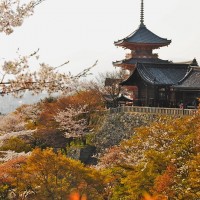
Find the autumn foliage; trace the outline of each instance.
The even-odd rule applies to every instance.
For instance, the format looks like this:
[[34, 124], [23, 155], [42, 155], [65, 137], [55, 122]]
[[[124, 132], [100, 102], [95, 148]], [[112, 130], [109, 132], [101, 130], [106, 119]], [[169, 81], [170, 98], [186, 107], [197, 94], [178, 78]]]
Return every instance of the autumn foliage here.
[[[118, 146], [114, 146], [101, 155], [98, 166], [90, 167], [85, 166], [79, 162], [67, 157], [64, 152], [54, 150], [46, 147], [55, 147], [59, 144], [66, 148], [66, 143], [62, 143], [64, 138], [60, 138], [59, 134], [63, 135], [66, 129], [61, 126], [54, 118], [62, 111], [68, 111], [69, 105], [74, 109], [81, 107], [80, 100], [72, 100], [73, 96], [55, 99], [48, 99], [36, 105], [31, 109], [26, 106], [18, 109], [14, 114], [22, 116], [24, 121], [22, 129], [28, 128], [27, 124], [32, 124], [31, 131], [35, 131], [32, 137], [35, 138], [35, 146], [41, 146], [44, 150], [37, 148], [29, 155], [13, 159], [0, 165], [0, 198], [5, 199], [11, 194], [13, 199], [79, 199], [85, 199], [90, 200], [97, 199], [107, 199], [116, 200], [120, 199], [133, 200], [139, 200], [196, 199], [200, 198], [199, 187], [200, 167], [200, 148], [199, 144], [200, 132], [200, 116], [198, 112], [195, 116], [185, 117], [178, 117], [160, 116], [158, 120], [147, 126], [137, 128], [131, 138], [123, 141]], [[27, 146], [21, 141], [24, 139], [17, 139], [11, 138], [6, 144], [6, 148], [10, 145], [20, 151]], [[87, 113], [79, 116], [85, 119], [89, 120]], [[98, 104], [92, 102], [91, 111]], [[39, 109], [39, 113], [33, 110]], [[17, 141], [20, 145], [15, 145]], [[71, 121], [75, 120], [72, 116]], [[59, 130], [59, 125], [62, 130]]]
[[147, 127], [140, 127], [132, 138], [121, 143], [120, 146], [111, 148], [101, 159], [99, 167], [104, 169], [107, 176], [111, 176], [111, 199], [117, 199], [124, 198], [129, 200], [152, 199], [160, 200], [171, 199], [200, 199], [199, 186], [200, 177], [199, 179], [199, 140], [200, 115], [198, 114], [194, 116], [181, 118], [161, 117], [159, 121], [154, 123]]
[[[65, 156], [59, 150], [57, 153], [50, 149], [43, 150], [36, 148], [30, 155], [11, 160], [0, 165], [0, 182], [1, 180], [0, 194], [3, 198], [12, 194], [13, 198], [50, 199], [83, 198], [87, 198], [87, 200], [100, 199], [106, 199], [116, 200], [126, 198], [124, 199], [146, 200], [151, 199], [155, 200], [176, 199], [198, 199], [200, 195], [199, 191], [200, 163], [199, 151], [200, 125], [200, 116], [198, 112], [196, 115], [189, 117], [162, 117], [157, 121], [148, 126], [137, 128], [134, 135], [128, 140], [122, 141], [120, 145], [110, 148], [101, 158], [96, 168], [89, 168], [80, 163]], [[54, 118], [61, 108], [64, 110], [68, 104], [68, 97], [51, 101], [46, 103], [42, 102], [37, 105], [41, 107], [39, 114], [27, 117], [24, 117], [25, 122], [32, 122], [31, 117], [38, 122], [34, 125], [39, 130], [44, 130], [44, 121], [40, 122], [41, 116], [46, 112], [50, 117], [51, 121], [49, 125], [50, 129], [46, 130], [46, 136], [53, 134], [58, 125]], [[48, 144], [50, 146], [58, 139], [58, 135]], [[19, 109], [15, 114], [20, 111]]]
[[26, 158], [20, 158], [13, 160], [1, 165], [0, 181], [2, 186], [4, 185], [6, 189], [3, 191], [1, 195], [7, 195], [9, 191], [13, 195], [13, 199], [45, 199], [65, 199], [70, 196], [70, 200], [72, 197], [73, 191], [77, 191], [80, 196], [84, 200], [86, 195], [90, 199], [103, 199], [105, 184], [104, 186], [103, 176], [96, 170], [85, 167], [79, 162], [66, 157], [59, 152], [55, 154], [52, 149], [47, 149], [43, 151], [40, 149], [36, 149]]

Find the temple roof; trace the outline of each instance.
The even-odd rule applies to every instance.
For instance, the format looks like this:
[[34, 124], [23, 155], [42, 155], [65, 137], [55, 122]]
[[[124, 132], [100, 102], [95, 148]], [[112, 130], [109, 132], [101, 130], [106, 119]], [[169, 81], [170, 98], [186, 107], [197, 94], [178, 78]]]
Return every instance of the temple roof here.
[[193, 60], [182, 62], [175, 62], [178, 64], [187, 64], [193, 66], [198, 66], [198, 63], [195, 57]]
[[190, 69], [190, 65], [184, 64], [172, 64], [174, 63], [166, 64], [146, 63], [137, 63], [136, 68], [130, 77], [126, 80], [121, 83], [121, 85], [133, 85], [135, 79], [138, 74], [146, 83], [153, 85], [175, 85], [186, 76]]
[[166, 63], [171, 63], [171, 62], [167, 60], [163, 60], [158, 58], [131, 58], [129, 59], [125, 59], [121, 61], [119, 61], [113, 62], [113, 66], [114, 65], [118, 66], [116, 65], [127, 64], [135, 64], [139, 62], [140, 63], [163, 63], [168, 64]]
[[151, 44], [157, 46], [165, 46], [170, 44], [171, 42], [171, 40], [168, 40], [164, 38], [162, 38], [158, 36], [146, 28], [146, 26], [142, 24], [140, 24], [139, 28], [137, 30], [127, 37], [114, 43], [117, 46], [126, 46], [127, 43], [132, 44], [138, 45]]
[[194, 89], [194, 90], [196, 89], [200, 90], [200, 67], [191, 67], [191, 69], [186, 75], [178, 84], [179, 85], [174, 86], [174, 88], [179, 89], [186, 89], [184, 90], [191, 89], [189, 90]]

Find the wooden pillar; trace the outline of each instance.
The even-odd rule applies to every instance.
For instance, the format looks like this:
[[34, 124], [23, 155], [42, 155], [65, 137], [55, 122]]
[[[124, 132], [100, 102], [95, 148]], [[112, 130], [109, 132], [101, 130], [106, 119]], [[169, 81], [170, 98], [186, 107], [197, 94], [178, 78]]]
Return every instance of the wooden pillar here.
[[183, 94], [182, 93], [183, 97], [183, 105], [185, 109], [186, 101], [185, 103], [186, 96], [184, 95], [186, 95], [184, 91], [182, 92]]
[[145, 85], [146, 89], [146, 90], [145, 94], [146, 92], [145, 97], [146, 95], [145, 102], [145, 106], [148, 106], [148, 87], [149, 86]]
[[157, 95], [156, 97], [157, 93], [156, 90], [156, 86], [154, 84], [154, 107], [158, 106], [157, 105]]
[[166, 92], [166, 103], [167, 105], [165, 106], [169, 107], [170, 103], [170, 90], [169, 86], [166, 86], [166, 90], [165, 88]]
[[155, 107], [158, 107], [159, 105], [159, 91], [157, 90], [159, 90], [158, 86], [154, 86], [155, 88]]

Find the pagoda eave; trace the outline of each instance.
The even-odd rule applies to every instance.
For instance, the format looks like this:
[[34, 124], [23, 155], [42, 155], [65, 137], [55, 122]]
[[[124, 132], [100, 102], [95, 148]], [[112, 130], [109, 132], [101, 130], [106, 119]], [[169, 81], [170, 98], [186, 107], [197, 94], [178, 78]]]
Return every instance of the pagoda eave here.
[[117, 62], [113, 62], [113, 66], [118, 67], [120, 67], [125, 70], [133, 70], [135, 68], [135, 64], [129, 64], [125, 63], [122, 61], [115, 61]]
[[129, 63], [131, 64], [125, 63], [125, 60], [124, 60], [120, 61], [113, 62], [113, 65], [118, 67], [127, 66], [132, 66], [136, 64]]
[[111, 63], [114, 65], [112, 66], [121, 67], [123, 65], [123, 61], [118, 61]]
[[161, 48], [159, 47], [168, 46], [171, 42], [171, 41], [168, 43], [131, 43], [124, 41], [122, 42], [118, 42], [114, 43], [116, 46], [121, 47], [127, 49], [133, 50], [141, 48], [157, 49]]

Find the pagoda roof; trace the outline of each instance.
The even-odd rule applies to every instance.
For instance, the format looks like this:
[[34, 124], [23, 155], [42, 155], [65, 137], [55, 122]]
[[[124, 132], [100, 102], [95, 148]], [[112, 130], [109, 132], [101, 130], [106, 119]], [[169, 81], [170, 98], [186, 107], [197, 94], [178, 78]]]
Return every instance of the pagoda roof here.
[[141, 24], [140, 24], [139, 28], [127, 37], [114, 43], [117, 46], [121, 46], [125, 47], [129, 45], [151, 45], [159, 47], [164, 46], [166, 46], [170, 44], [171, 42], [172, 41], [164, 38], [162, 38], [160, 37], [155, 34], [148, 29], [147, 29], [145, 25]]
[[182, 89], [183, 90], [191, 89], [190, 90], [194, 89], [192, 90], [200, 90], [200, 67], [191, 67], [191, 69], [190, 70], [182, 80], [178, 82], [178, 84], [173, 87], [180, 90]]
[[131, 59], [126, 59], [119, 61], [113, 62], [113, 65], [117, 66], [119, 65], [126, 64], [130, 64], [145, 63], [163, 63], [168, 64], [166, 63], [171, 63], [171, 61], [159, 59], [160, 58], [129, 58]]
[[129, 86], [134, 84], [132, 83], [135, 83], [135, 77], [139, 75], [147, 84], [156, 85], [175, 85], [186, 76], [186, 75], [190, 69], [190, 65], [184, 64], [177, 64], [171, 63], [167, 64], [145, 63], [137, 63], [136, 68], [130, 77], [126, 80], [121, 83], [121, 85], [125, 85]]

